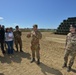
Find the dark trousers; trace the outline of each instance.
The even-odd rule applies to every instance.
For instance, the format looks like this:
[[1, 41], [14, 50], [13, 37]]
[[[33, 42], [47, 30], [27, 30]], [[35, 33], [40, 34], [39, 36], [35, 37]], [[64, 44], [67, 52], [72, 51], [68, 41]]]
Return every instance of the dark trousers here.
[[10, 54], [13, 54], [13, 41], [7, 41], [6, 43], [8, 47], [7, 51], [9, 55]]
[[2, 53], [6, 52], [4, 50], [4, 40], [0, 40], [1, 47]]
[[22, 51], [22, 40], [20, 39], [15, 39], [15, 45], [18, 52], [18, 45], [19, 43], [20, 51]]

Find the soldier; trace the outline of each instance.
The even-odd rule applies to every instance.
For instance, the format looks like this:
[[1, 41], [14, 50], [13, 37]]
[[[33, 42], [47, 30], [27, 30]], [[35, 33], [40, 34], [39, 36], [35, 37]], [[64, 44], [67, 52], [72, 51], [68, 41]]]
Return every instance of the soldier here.
[[19, 31], [19, 26], [14, 27], [17, 29], [14, 31], [14, 38], [15, 44], [17, 51], [15, 52], [18, 52], [18, 45], [19, 43], [20, 51], [20, 52], [24, 52], [22, 50], [22, 43], [21, 34], [22, 36], [20, 29]]
[[36, 25], [33, 26], [33, 31], [30, 31], [32, 32], [27, 35], [28, 38], [32, 36], [31, 45], [32, 57], [31, 63], [33, 63], [35, 60], [35, 53], [36, 51], [37, 63], [38, 64], [40, 64], [40, 55], [39, 50], [40, 52], [40, 46], [39, 41], [42, 37], [42, 35], [40, 31], [38, 30], [38, 26]]
[[[71, 70], [72, 65], [73, 65], [76, 54], [76, 25], [70, 25], [70, 33], [67, 35], [66, 40], [66, 44], [64, 57], [64, 61], [63, 68], [66, 67], [67, 67], [67, 72], [68, 71], [69, 73]], [[68, 67], [67, 66], [68, 58], [69, 55], [71, 55], [71, 58], [69, 62]]]

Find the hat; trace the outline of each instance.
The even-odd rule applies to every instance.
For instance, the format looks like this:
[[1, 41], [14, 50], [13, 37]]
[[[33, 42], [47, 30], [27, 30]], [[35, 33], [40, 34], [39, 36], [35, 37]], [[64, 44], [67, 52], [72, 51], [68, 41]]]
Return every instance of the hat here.
[[18, 24], [15, 28], [19, 28]]
[[76, 24], [72, 24], [72, 25], [69, 26], [72, 27], [76, 28]]
[[37, 28], [39, 26], [36, 24], [32, 26], [35, 27]]

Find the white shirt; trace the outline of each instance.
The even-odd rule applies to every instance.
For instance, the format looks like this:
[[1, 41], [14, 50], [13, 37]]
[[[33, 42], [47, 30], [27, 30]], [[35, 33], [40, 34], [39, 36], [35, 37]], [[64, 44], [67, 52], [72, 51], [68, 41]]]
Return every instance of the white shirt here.
[[13, 32], [8, 32], [10, 33], [5, 33], [5, 41], [13, 41], [14, 37]]

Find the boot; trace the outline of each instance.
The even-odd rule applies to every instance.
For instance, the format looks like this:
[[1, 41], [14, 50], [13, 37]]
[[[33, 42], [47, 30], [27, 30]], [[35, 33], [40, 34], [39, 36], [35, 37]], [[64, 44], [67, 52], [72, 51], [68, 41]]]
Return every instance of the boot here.
[[40, 63], [40, 59], [38, 59], [37, 62], [38, 66]]
[[23, 52], [21, 45], [20, 47], [20, 52]]
[[7, 52], [4, 51], [1, 53], [5, 54]]
[[22, 48], [21, 50], [20, 48], [20, 52], [23, 52]]
[[63, 68], [67, 67], [67, 64], [65, 62], [62, 67]]
[[18, 52], [18, 47], [16, 45], [16, 52]]
[[71, 67], [69, 65], [67, 68], [67, 72], [70, 72], [71, 71]]
[[32, 64], [35, 60], [35, 59], [34, 57], [31, 61]]

